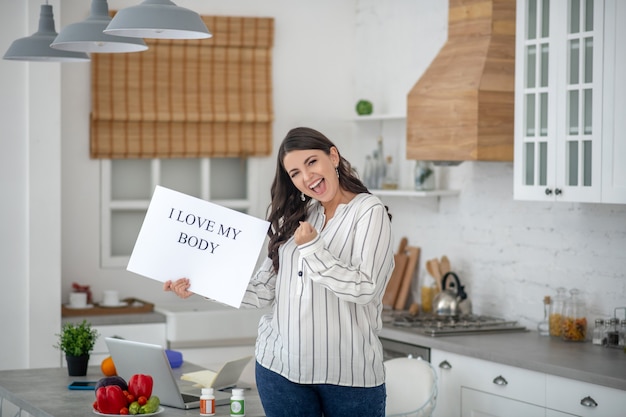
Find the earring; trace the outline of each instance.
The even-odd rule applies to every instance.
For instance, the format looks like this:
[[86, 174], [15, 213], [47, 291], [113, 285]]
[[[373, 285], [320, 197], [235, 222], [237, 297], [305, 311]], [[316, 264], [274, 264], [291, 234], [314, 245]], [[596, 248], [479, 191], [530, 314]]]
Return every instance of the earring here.
[[336, 169], [336, 174], [338, 178], [340, 177], [338, 169], [338, 167], [334, 168]]
[[306, 200], [305, 197], [304, 193], [301, 193], [300, 200], [304, 202]]

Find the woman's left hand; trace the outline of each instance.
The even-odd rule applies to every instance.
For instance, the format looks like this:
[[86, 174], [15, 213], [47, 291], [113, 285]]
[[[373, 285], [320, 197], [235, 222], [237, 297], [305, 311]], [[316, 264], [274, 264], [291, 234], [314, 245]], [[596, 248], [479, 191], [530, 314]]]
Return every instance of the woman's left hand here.
[[317, 236], [317, 232], [315, 228], [308, 222], [304, 221], [305, 222], [300, 222], [300, 226], [295, 230], [294, 237], [295, 242], [298, 246], [309, 242], [313, 240]]
[[181, 278], [175, 281], [170, 280], [164, 281], [163, 288], [164, 291], [170, 291], [175, 293], [179, 297], [184, 299], [189, 297], [195, 293], [189, 291], [190, 283], [189, 278]]

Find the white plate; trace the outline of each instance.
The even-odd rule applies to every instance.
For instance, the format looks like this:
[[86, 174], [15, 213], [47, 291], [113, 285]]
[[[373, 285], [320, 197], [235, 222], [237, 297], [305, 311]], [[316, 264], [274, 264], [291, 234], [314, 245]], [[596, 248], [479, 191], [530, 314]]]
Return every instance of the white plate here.
[[120, 302], [117, 304], [113, 305], [103, 304], [99, 304], [100, 307], [107, 308], [114, 308], [125, 307], [129, 304], [126, 302]]
[[[151, 416], [159, 414], [163, 412], [164, 410], [165, 409], [161, 406], [159, 406], [156, 412], [152, 413], [141, 414], [137, 414], [137, 416]], [[92, 409], [93, 413], [102, 416], [118, 416], [121, 414], [104, 414]]]
[[80, 307], [76, 307], [69, 304], [66, 304], [65, 307], [69, 309], [87, 309], [92, 308], [95, 306], [92, 304], [88, 304], [84, 306]]

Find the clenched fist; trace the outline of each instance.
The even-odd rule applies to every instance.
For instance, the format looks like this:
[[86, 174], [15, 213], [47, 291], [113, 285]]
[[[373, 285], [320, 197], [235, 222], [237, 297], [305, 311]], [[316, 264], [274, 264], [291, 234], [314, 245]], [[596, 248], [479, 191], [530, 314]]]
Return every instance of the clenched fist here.
[[298, 246], [309, 242], [313, 240], [317, 236], [317, 232], [315, 228], [308, 222], [304, 221], [305, 222], [300, 222], [300, 226], [295, 230], [294, 237], [295, 242]]

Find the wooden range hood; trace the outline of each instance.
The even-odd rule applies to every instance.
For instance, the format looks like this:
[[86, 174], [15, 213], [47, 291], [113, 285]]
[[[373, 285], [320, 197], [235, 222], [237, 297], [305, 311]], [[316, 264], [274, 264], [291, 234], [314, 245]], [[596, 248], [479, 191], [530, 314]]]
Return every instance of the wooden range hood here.
[[407, 159], [438, 161], [513, 161], [514, 116], [515, 38], [515, 0], [449, 0], [449, 15], [448, 40], [424, 74], [409, 93], [407, 103]]

